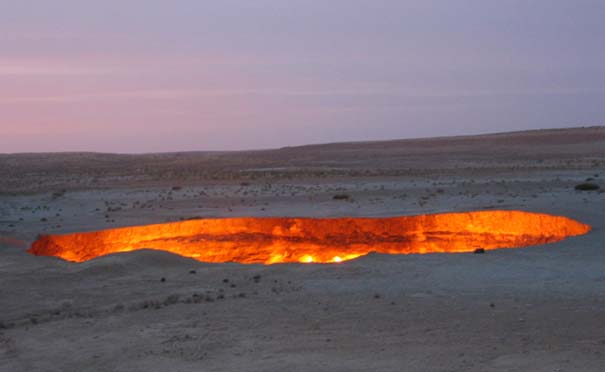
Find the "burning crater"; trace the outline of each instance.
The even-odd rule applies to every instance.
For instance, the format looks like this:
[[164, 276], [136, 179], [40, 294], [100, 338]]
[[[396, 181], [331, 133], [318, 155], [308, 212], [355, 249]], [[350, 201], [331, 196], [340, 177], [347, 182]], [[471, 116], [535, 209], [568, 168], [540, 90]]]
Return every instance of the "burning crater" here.
[[206, 262], [274, 263], [297, 262], [331, 263], [345, 261], [373, 252], [394, 254], [471, 252], [479, 247], [488, 250], [500, 248], [514, 248], [556, 242], [571, 236], [581, 235], [590, 231], [590, 226], [565, 217], [518, 211], [479, 211], [463, 213], [451, 213], [385, 218], [242, 218], [204, 219], [153, 225], [120, 228], [100, 231], [59, 235], [43, 235], [33, 243], [29, 252], [36, 255], [55, 256], [69, 261], [80, 262], [109, 254], [147, 248], [167, 251]]

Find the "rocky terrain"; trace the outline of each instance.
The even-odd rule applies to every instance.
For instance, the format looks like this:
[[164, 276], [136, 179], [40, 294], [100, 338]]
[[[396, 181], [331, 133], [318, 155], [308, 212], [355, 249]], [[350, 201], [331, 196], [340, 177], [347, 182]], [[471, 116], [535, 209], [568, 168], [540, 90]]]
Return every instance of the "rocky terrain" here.
[[[341, 143], [245, 152], [210, 152], [128, 155], [81, 153], [0, 155], [0, 342], [0, 371], [229, 371], [234, 370], [291, 371], [602, 371], [605, 360], [605, 238], [605, 126], [476, 136], [359, 143]], [[491, 251], [484, 254], [370, 255], [338, 264], [280, 264], [276, 265], [208, 264], [161, 252], [146, 250], [111, 255], [76, 264], [55, 258], [32, 256], [25, 251], [38, 234], [58, 234], [199, 218], [249, 216], [370, 217], [497, 209], [530, 211], [566, 216], [593, 226], [591, 233], [548, 245]], [[573, 188], [584, 182], [601, 187], [587, 192]]]

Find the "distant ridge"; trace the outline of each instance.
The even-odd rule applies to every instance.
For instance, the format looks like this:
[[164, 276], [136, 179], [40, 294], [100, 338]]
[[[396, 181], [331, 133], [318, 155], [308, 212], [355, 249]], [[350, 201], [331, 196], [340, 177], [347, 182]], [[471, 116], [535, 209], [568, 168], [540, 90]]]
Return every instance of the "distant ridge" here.
[[24, 193], [99, 188], [199, 185], [211, 182], [264, 183], [303, 177], [308, 180], [336, 177], [421, 177], [429, 173], [451, 177], [490, 169], [494, 174], [504, 172], [531, 172], [554, 169], [586, 170], [591, 175], [605, 170], [605, 126], [547, 129], [475, 135], [378, 141], [328, 143], [260, 150], [212, 152], [205, 151], [140, 154], [68, 153], [33, 153], [0, 155], [0, 193]]
[[361, 141], [340, 141], [290, 146], [281, 147], [278, 149], [291, 149], [312, 147], [319, 146], [348, 145], [363, 145], [368, 144], [391, 143], [426, 141], [459, 140], [474, 139], [480, 139], [488, 137], [516, 136], [531, 135], [535, 135], [566, 132], [582, 130], [590, 130], [605, 131], [605, 125], [597, 125], [593, 126], [570, 127], [560, 128], [533, 129], [504, 132], [492, 132], [477, 134], [466, 134], [447, 136], [423, 137], [416, 137], [392, 139]]
[[285, 150], [332, 146], [367, 145], [401, 143], [436, 141], [448, 141], [478, 139], [493, 137], [535, 135], [546, 135], [567, 132], [590, 131], [595, 131], [599, 133], [605, 130], [605, 125], [600, 126], [587, 126], [577, 127], [555, 128], [535, 129], [504, 132], [492, 132], [476, 134], [428, 137], [417, 137], [360, 141], [344, 141], [324, 142], [273, 148], [245, 149], [241, 150], [201, 150], [139, 153], [114, 153], [91, 151], [42, 152], [0, 153], [0, 157], [5, 156], [21, 156], [28, 157], [45, 156], [51, 154], [57, 154], [87, 157], [88, 156], [93, 157], [98, 155], [109, 156], [134, 157], [141, 156], [181, 156], [190, 154], [201, 155], [220, 155], [238, 153], [248, 153]]

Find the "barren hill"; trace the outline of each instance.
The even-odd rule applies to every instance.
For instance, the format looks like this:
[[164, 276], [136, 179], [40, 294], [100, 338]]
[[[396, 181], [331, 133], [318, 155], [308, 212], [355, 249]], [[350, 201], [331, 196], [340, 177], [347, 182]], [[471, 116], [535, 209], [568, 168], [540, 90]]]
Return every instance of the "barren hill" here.
[[251, 151], [211, 152], [186, 152], [147, 154], [45, 153], [0, 154], [0, 172], [4, 175], [0, 181], [0, 192], [10, 193], [62, 188], [72, 189], [101, 188], [109, 186], [149, 185], [169, 183], [179, 179], [180, 183], [223, 181], [244, 182], [254, 180], [266, 180], [287, 179], [294, 176], [312, 178], [348, 176], [366, 177], [379, 176], [415, 176], [428, 172], [438, 174], [465, 174], [481, 167], [482, 171], [519, 172], [556, 168], [577, 169], [588, 169], [605, 165], [605, 126], [540, 130], [480, 135], [396, 140], [386, 141], [334, 143]]

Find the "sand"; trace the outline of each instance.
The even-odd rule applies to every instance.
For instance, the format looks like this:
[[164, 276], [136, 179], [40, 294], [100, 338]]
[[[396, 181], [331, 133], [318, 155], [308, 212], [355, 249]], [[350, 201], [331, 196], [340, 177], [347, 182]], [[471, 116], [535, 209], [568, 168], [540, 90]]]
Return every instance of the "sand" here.
[[[466, 137], [325, 145], [236, 153], [197, 153], [130, 155], [86, 154], [0, 155], [0, 220], [0, 371], [368, 371], [603, 371], [605, 357], [605, 193], [576, 191], [573, 186], [588, 179], [605, 187], [605, 128], [599, 127]], [[78, 264], [24, 252], [39, 233], [62, 233], [181, 220], [194, 217], [254, 216], [390, 216], [487, 209], [513, 209], [564, 215], [592, 225], [591, 233], [549, 245], [493, 251], [484, 254], [372, 255], [335, 265], [273, 265], [207, 264], [156, 251], [139, 251], [108, 256]], [[333, 200], [333, 194], [350, 194], [350, 200]]]

